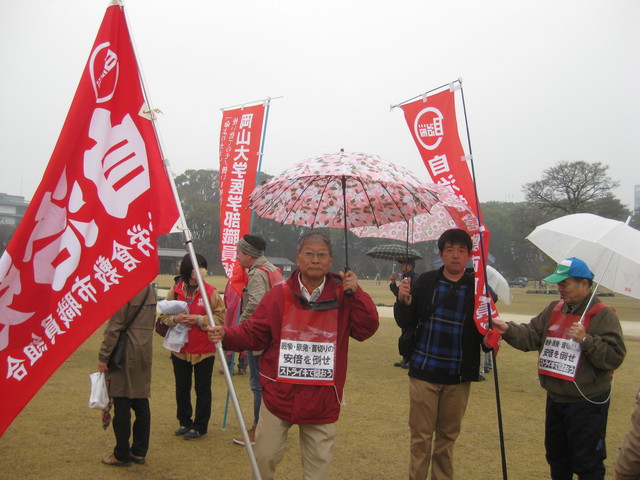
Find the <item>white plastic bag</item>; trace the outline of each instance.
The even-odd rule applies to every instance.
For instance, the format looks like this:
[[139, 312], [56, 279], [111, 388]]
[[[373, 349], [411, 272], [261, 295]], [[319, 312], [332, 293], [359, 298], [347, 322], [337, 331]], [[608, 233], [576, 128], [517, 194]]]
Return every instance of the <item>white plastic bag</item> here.
[[90, 374], [91, 386], [91, 390], [89, 402], [89, 408], [105, 409], [109, 403], [109, 396], [106, 385], [105, 376], [103, 372], [97, 372]]
[[189, 308], [187, 302], [183, 301], [175, 300], [160, 300], [157, 305], [160, 310], [162, 314], [169, 315], [176, 315], [180, 313], [189, 313]]
[[183, 324], [177, 324], [177, 325], [170, 327], [165, 336], [163, 343], [163, 347], [171, 351], [175, 352], [179, 352], [184, 346], [187, 342], [188, 338], [188, 333], [191, 327]]

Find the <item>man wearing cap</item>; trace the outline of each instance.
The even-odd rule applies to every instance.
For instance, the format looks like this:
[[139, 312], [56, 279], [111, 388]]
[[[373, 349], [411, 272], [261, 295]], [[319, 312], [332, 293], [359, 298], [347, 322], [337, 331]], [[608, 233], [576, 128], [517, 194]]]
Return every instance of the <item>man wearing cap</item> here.
[[[239, 320], [240, 324], [250, 317], [268, 290], [276, 284], [281, 283], [283, 279], [279, 269], [269, 262], [264, 255], [266, 244], [265, 240], [259, 236], [246, 234], [237, 244], [237, 257], [239, 265], [247, 272], [248, 281], [242, 292], [241, 314]], [[250, 371], [249, 382], [254, 398], [254, 419], [252, 427], [248, 431], [251, 444], [255, 444], [255, 431], [259, 416], [259, 412], [262, 400], [262, 389], [260, 383], [260, 373], [258, 361], [261, 351], [247, 351], [247, 358]], [[245, 445], [243, 437], [233, 438], [233, 442], [239, 445]]]
[[[411, 282], [413, 286], [419, 275], [414, 269], [415, 267], [415, 259], [406, 258], [399, 260], [401, 268], [402, 278], [410, 278]], [[396, 298], [398, 297], [399, 287], [396, 281], [397, 276], [395, 273], [391, 275], [389, 287]], [[395, 362], [394, 366], [409, 369], [409, 357], [403, 357], [402, 362]]]
[[545, 431], [545, 449], [552, 480], [571, 480], [576, 473], [580, 480], [604, 479], [605, 469], [603, 461], [606, 457], [605, 437], [613, 371], [621, 365], [626, 353], [620, 322], [613, 310], [592, 294], [591, 288], [594, 276], [584, 261], [574, 257], [561, 261], [553, 274], [543, 280], [557, 284], [561, 299], [552, 302], [526, 325], [494, 319], [493, 326], [511, 346], [524, 351], [539, 351], [538, 368], [540, 384], [547, 392]]

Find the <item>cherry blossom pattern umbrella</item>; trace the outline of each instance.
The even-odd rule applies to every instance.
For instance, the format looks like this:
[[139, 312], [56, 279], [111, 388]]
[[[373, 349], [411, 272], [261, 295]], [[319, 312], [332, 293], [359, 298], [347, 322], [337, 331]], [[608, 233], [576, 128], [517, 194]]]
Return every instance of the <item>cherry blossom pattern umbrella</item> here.
[[346, 267], [348, 270], [348, 254], [347, 229], [360, 226], [371, 225], [377, 226], [396, 221], [405, 221], [421, 213], [429, 213], [442, 197], [450, 196], [448, 188], [422, 182], [406, 168], [387, 161], [378, 156], [361, 153], [341, 152], [321, 155], [295, 164], [277, 176], [258, 186], [252, 193], [249, 200], [249, 207], [260, 217], [273, 219], [283, 224], [301, 225], [312, 228], [323, 227], [343, 228], [345, 232], [345, 249]]
[[407, 241], [407, 245], [437, 239], [445, 231], [452, 228], [462, 228], [472, 235], [479, 231], [477, 218], [464, 202], [451, 192], [440, 195], [440, 202], [428, 213], [420, 214], [405, 221], [393, 222], [378, 226], [371, 226], [355, 227], [350, 230], [360, 238], [374, 237]]

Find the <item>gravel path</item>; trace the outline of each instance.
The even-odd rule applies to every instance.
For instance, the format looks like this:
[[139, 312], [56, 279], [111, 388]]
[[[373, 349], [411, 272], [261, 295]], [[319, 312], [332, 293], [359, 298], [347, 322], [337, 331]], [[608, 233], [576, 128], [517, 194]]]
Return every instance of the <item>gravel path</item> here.
[[[640, 322], [625, 321], [621, 321], [622, 328], [624, 336], [640, 337]], [[533, 317], [528, 315], [514, 314], [510, 314], [500, 314], [501, 318], [506, 321], [513, 321], [517, 323], [527, 323]], [[393, 307], [385, 306], [377, 306], [378, 311], [380, 318], [393, 318]]]

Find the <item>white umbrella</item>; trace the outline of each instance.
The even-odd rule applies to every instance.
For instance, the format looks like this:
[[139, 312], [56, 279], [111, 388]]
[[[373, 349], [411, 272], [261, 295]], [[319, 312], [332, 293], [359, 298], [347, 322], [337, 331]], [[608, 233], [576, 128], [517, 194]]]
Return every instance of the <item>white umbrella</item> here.
[[537, 227], [527, 238], [548, 255], [557, 262], [570, 257], [576, 257], [586, 262], [595, 277], [595, 282], [619, 293], [640, 299], [640, 232], [628, 225], [630, 218], [626, 223], [586, 213], [581, 213], [560, 217]]
[[498, 300], [508, 305], [511, 304], [511, 291], [508, 282], [494, 267], [488, 265], [486, 266], [487, 272], [487, 281], [492, 290], [495, 292], [498, 297]]

